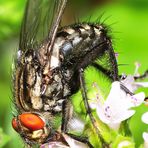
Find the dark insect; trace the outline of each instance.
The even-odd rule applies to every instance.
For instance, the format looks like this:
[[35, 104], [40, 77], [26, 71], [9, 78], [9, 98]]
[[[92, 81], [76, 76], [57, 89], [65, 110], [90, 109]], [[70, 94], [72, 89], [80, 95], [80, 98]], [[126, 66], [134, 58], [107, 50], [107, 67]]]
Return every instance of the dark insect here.
[[[82, 90], [82, 95], [86, 110], [86, 112], [89, 116], [93, 124], [94, 120], [88, 103], [87, 94], [85, 83], [84, 70], [90, 65], [94, 67], [100, 71], [113, 81], [118, 80], [118, 71], [114, 52], [112, 48], [112, 44], [107, 29], [104, 25], [92, 23], [86, 23], [76, 24], [60, 28], [59, 26], [66, 4], [66, 0], [28, 0], [20, 36], [20, 42], [16, 60], [14, 76], [14, 102], [16, 106], [18, 115], [12, 119], [12, 127], [19, 133], [26, 143], [30, 145], [37, 144], [42, 144], [49, 141], [57, 140], [59, 135], [59, 127], [62, 133], [68, 133], [68, 123], [71, 118], [72, 106], [69, 98], [80, 89]], [[85, 140], [77, 137], [71, 134], [68, 135], [80, 141], [85, 142]], [[106, 62], [98, 62], [99, 59], [105, 59]], [[60, 122], [54, 121], [58, 117]], [[91, 144], [86, 140], [86, 141], [91, 148]]]

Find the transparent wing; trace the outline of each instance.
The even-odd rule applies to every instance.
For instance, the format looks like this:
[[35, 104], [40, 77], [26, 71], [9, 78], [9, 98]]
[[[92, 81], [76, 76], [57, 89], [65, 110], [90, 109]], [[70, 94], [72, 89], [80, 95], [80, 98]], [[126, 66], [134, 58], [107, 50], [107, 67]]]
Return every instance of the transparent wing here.
[[22, 25], [20, 36], [20, 41], [19, 46], [20, 50], [24, 50], [23, 51], [35, 48], [37, 48], [45, 38], [48, 38], [50, 41], [50, 45], [52, 45], [61, 19], [62, 14], [64, 10], [66, 3], [67, 0], [28, 0], [26, 6], [26, 8]]

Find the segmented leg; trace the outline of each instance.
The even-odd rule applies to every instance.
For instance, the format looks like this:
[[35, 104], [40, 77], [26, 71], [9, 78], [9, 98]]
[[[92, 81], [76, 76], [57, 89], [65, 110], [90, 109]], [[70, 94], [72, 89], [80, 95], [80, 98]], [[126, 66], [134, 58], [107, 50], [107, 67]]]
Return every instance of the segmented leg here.
[[98, 129], [96, 121], [91, 111], [91, 109], [89, 105], [88, 100], [86, 88], [85, 84], [84, 71], [82, 68], [79, 70], [80, 76], [80, 85], [83, 99], [87, 114], [88, 114], [91, 121], [93, 125], [93, 126], [95, 129], [99, 139], [102, 141], [102, 146], [105, 147], [103, 148], [108, 147], [108, 143], [107, 145], [104, 140], [100, 134], [99, 130]]
[[147, 70], [144, 72], [145, 73], [139, 76], [134, 76], [135, 81], [136, 80], [148, 78], [148, 70]]
[[67, 128], [69, 120], [72, 118], [73, 109], [71, 104], [69, 100], [68, 99], [63, 102], [62, 117], [62, 121], [61, 130], [64, 134], [65, 133], [72, 138], [85, 144], [87, 144], [90, 148], [94, 148], [93, 147], [87, 139], [86, 137], [81, 137], [77, 135], [74, 135], [67, 132], [68, 128]]
[[126, 87], [121, 83], [120, 85], [121, 89], [125, 91], [127, 93], [131, 95], [134, 95], [134, 93], [133, 93]]
[[66, 99], [63, 103], [62, 114], [62, 120], [61, 131], [65, 133], [67, 132], [67, 128], [69, 120], [72, 118], [73, 108], [69, 100], [70, 99]]
[[[148, 78], [148, 70], [144, 72], [144, 74], [138, 76], [134, 76], [135, 81], [136, 80], [140, 80], [143, 79]], [[124, 86], [125, 85], [121, 83], [120, 87], [121, 85], [121, 89], [123, 89], [123, 90], [131, 95], [134, 95], [134, 93], [133, 93]], [[127, 76], [125, 75], [120, 75], [120, 78], [121, 80], [124, 79], [122, 80], [126, 79]], [[146, 99], [145, 98], [145, 100], [146, 100]]]
[[[143, 79], [148, 78], [148, 70], [147, 70], [141, 75], [137, 76], [133, 76], [135, 80], [139, 80]], [[119, 75], [119, 78], [124, 80], [127, 76], [126, 74], [122, 74], [124, 75]]]

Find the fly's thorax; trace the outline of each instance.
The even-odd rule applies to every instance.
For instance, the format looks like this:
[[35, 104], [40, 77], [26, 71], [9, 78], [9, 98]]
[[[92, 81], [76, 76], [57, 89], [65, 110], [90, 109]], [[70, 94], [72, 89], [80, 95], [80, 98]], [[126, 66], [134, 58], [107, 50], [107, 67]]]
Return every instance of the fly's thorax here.
[[49, 69], [47, 74], [45, 76], [44, 71], [44, 67], [40, 62], [39, 60], [40, 58], [37, 51], [30, 50], [29, 52], [23, 53], [20, 54], [20, 50], [18, 53], [19, 56], [17, 60], [14, 78], [14, 91], [15, 103], [19, 109], [19, 110], [26, 111], [38, 110], [47, 111], [51, 111], [60, 112], [62, 109], [63, 97], [64, 97], [69, 94], [69, 89], [67, 83], [66, 83], [64, 78], [62, 72], [59, 67], [57, 69], [57, 67], [53, 69]]

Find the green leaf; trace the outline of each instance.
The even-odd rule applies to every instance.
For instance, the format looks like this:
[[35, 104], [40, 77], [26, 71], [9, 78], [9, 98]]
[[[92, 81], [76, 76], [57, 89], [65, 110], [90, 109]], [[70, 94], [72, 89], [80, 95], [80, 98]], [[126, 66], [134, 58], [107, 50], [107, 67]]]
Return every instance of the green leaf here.
[[0, 147], [3, 147], [10, 139], [10, 137], [3, 133], [3, 131], [1, 127], [0, 129]]

